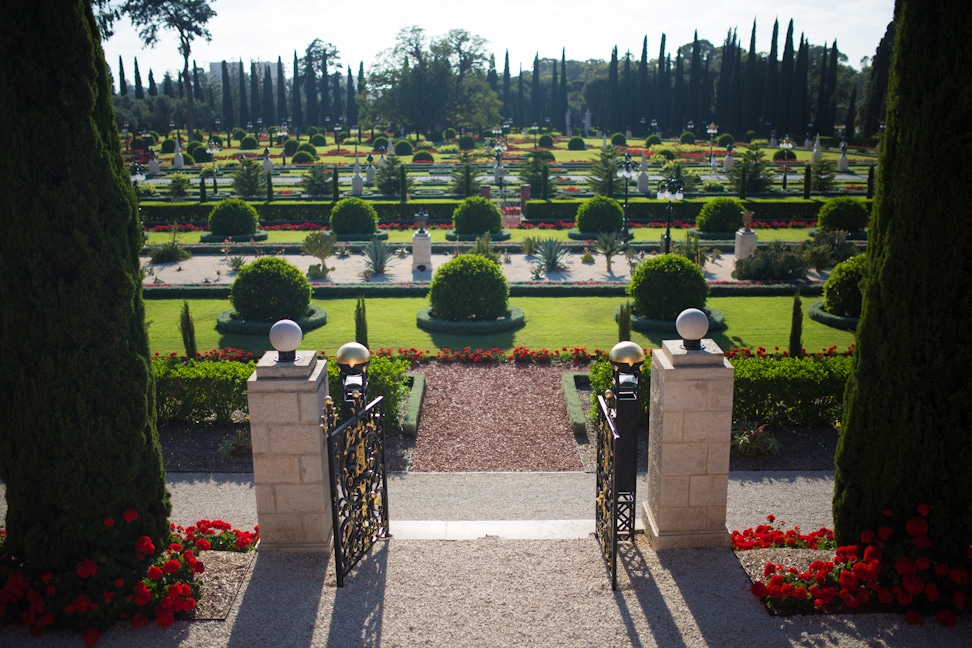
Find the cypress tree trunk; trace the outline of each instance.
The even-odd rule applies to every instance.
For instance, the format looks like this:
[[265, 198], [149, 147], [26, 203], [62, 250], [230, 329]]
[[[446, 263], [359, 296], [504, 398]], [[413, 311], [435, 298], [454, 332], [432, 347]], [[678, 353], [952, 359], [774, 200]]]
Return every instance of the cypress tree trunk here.
[[[111, 86], [90, 1], [39, 3], [19, 15], [17, 26], [0, 39], [0, 59], [13, 63], [0, 67], [0, 118], [12, 149], [46, 151], [25, 164], [16, 156], [0, 156], [0, 174], [6, 186], [3, 218], [0, 222], [0, 355], [4, 369], [0, 376], [0, 478], [6, 483], [6, 551], [40, 570], [72, 569], [81, 558], [96, 555], [90, 539], [108, 516], [117, 519], [128, 509], [136, 510], [139, 519], [119, 527], [123, 536], [148, 535], [159, 547], [166, 532], [169, 507], [155, 422], [155, 392], [144, 319], [139, 251], [142, 242], [133, 187], [119, 152], [119, 141], [111, 101]], [[53, 152], [67, 140], [76, 148], [70, 165]], [[35, 128], [38, 114], [45, 114], [45, 128]]]
[[[966, 127], [972, 118], [972, 85], [954, 71], [972, 68], [972, 49], [961, 45], [971, 37], [965, 0], [897, 0], [896, 9], [897, 32], [888, 95], [886, 136], [881, 146], [879, 174], [868, 239], [867, 276], [853, 368], [847, 387], [842, 435], [838, 443], [833, 513], [838, 543], [857, 543], [862, 530], [885, 524], [882, 512], [889, 509], [896, 520], [912, 516], [918, 503], [930, 505], [933, 541], [937, 524], [951, 528], [966, 555], [972, 531], [956, 527], [972, 502], [972, 395], [968, 374], [972, 361], [972, 347], [968, 340], [972, 309], [972, 163], [972, 135]], [[933, 159], [949, 159], [936, 175], [936, 191], [927, 191], [927, 162]]]
[[199, 179], [199, 190], [200, 202], [202, 203], [206, 202], [207, 198], [206, 185], [205, 181], [205, 177], [201, 175]]
[[811, 166], [810, 164], [805, 164], [804, 175], [803, 197], [806, 201], [810, 199], [810, 193], [812, 179]]
[[332, 200], [336, 203], [340, 199], [339, 180], [339, 174], [337, 166], [335, 166], [332, 171]]

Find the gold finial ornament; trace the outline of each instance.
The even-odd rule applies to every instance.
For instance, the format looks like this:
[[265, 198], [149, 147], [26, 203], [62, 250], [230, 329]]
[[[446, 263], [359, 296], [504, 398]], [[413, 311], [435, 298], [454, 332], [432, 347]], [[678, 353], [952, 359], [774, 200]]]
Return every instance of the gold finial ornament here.
[[631, 341], [623, 341], [615, 345], [611, 350], [609, 354], [609, 359], [611, 363], [615, 365], [626, 364], [630, 366], [644, 362], [646, 358], [646, 354], [640, 345]]
[[364, 346], [356, 342], [349, 342], [340, 347], [337, 351], [335, 357], [335, 362], [339, 365], [343, 365], [353, 369], [356, 365], [367, 364], [370, 360], [370, 351]]

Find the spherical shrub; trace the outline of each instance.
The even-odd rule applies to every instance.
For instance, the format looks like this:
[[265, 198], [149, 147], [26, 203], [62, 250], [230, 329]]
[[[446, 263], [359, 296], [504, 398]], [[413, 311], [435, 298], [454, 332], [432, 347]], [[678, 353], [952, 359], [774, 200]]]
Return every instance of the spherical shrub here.
[[535, 150], [531, 155], [546, 162], [554, 162], [555, 160], [554, 154], [548, 150]]
[[196, 147], [191, 153], [195, 163], [200, 164], [212, 162], [213, 158], [211, 154], [204, 148], [200, 147]]
[[388, 143], [388, 138], [384, 136], [378, 136], [373, 139], [372, 145], [374, 150], [378, 150], [383, 148], [387, 151]]
[[465, 199], [455, 208], [453, 215], [453, 223], [456, 234], [480, 235], [489, 232], [496, 232], [500, 230], [502, 225], [502, 217], [499, 210], [491, 201], [479, 196], [473, 196]]
[[182, 153], [183, 157], [183, 164], [187, 166], [191, 166], [195, 164], [195, 160], [192, 155], [184, 152]]
[[725, 147], [732, 144], [735, 144], [735, 140], [733, 135], [729, 133], [722, 133], [716, 140], [717, 145], [721, 147]]
[[317, 134], [321, 132], [319, 128], [316, 126], [309, 126], [306, 131], [306, 134], [310, 137]]
[[684, 131], [680, 136], [679, 140], [681, 144], [695, 144], [696, 140], [695, 134], [690, 131]]
[[413, 153], [413, 148], [411, 143], [406, 140], [401, 140], [395, 143], [394, 150], [395, 155], [399, 156], [412, 155]]
[[323, 147], [327, 145], [326, 137], [321, 134], [314, 134], [310, 139], [310, 144], [316, 147], [319, 146]]
[[569, 139], [567, 149], [573, 151], [581, 151], [586, 149], [586, 145], [583, 139], [578, 136], [574, 136]]
[[861, 201], [850, 197], [843, 196], [829, 199], [821, 205], [817, 217], [817, 225], [819, 229], [826, 231], [840, 230], [850, 232], [856, 232], [864, 230], [868, 221], [868, 212]]
[[552, 148], [554, 145], [553, 137], [548, 134], [540, 135], [538, 142], [538, 146], [541, 147]]
[[627, 146], [626, 137], [623, 133], [617, 132], [611, 136], [611, 144], [615, 146]]
[[479, 321], [491, 320], [509, 315], [507, 281], [498, 263], [478, 254], [465, 254], [454, 258], [441, 265], [436, 271], [432, 280], [429, 291], [432, 317], [445, 320], [456, 321], [474, 320]]
[[136, 136], [131, 139], [130, 146], [131, 150], [142, 150], [148, 147], [145, 139], [140, 136]]
[[656, 134], [652, 134], [646, 138], [645, 144], [645, 148], [650, 148], [651, 146], [660, 145], [662, 142], [661, 138]]
[[445, 129], [443, 133], [443, 140], [452, 140], [457, 138], [457, 131], [453, 128], [450, 127]]
[[796, 160], [797, 156], [792, 150], [783, 148], [781, 148], [774, 152], [772, 159], [775, 161], [791, 161]]
[[460, 150], [471, 150], [475, 148], [476, 144], [475, 139], [470, 135], [466, 134], [459, 137], [458, 143]]
[[298, 320], [306, 317], [309, 311], [312, 291], [309, 281], [299, 269], [282, 258], [265, 256], [246, 264], [239, 272], [230, 292], [230, 300], [239, 319], [262, 322], [274, 322], [284, 319]]
[[257, 139], [250, 135], [247, 135], [241, 140], [239, 148], [243, 150], [254, 150], [258, 148], [258, 144]]
[[866, 272], [865, 255], [859, 254], [839, 263], [833, 268], [829, 277], [824, 286], [824, 309], [832, 314], [844, 317], [860, 317], [863, 299], [861, 289], [861, 284]]
[[700, 232], [733, 232], [737, 230], [743, 225], [742, 214], [744, 207], [742, 203], [734, 199], [726, 197], [720, 197], [706, 202], [696, 219], [696, 226]]
[[185, 152], [187, 152], [195, 157], [196, 155], [195, 151], [199, 149], [205, 149], [205, 146], [201, 142], [197, 141], [192, 141], [185, 147]]
[[373, 234], [376, 230], [376, 226], [379, 219], [377, 212], [372, 205], [359, 198], [350, 197], [338, 201], [331, 210], [330, 221], [332, 230], [338, 235], [355, 234]]
[[415, 153], [413, 157], [413, 162], [434, 162], [434, 158], [432, 154], [428, 151], [422, 150]]
[[744, 142], [750, 143], [757, 138], [757, 133], [753, 130], [747, 130], [744, 137]]
[[284, 142], [283, 147], [283, 152], [289, 156], [293, 156], [297, 152], [299, 144], [295, 139], [289, 138]]
[[674, 150], [670, 147], [664, 146], [665, 147], [659, 146], [652, 151], [652, 156], [661, 156], [667, 161], [673, 161], [676, 155]]
[[161, 153], [165, 154], [169, 154], [174, 153], [176, 142], [173, 138], [168, 138], [162, 141], [161, 148]]
[[348, 131], [346, 130], [342, 130], [336, 134], [336, 138], [341, 141], [347, 140], [348, 139], [350, 135]]
[[231, 134], [233, 139], [240, 141], [247, 136], [247, 132], [239, 126], [233, 129]]
[[306, 151], [298, 151], [293, 154], [291, 161], [294, 164], [298, 164], [311, 163], [315, 161], [315, 157]]
[[623, 219], [623, 210], [620, 204], [615, 200], [606, 196], [597, 195], [580, 204], [576, 216], [576, 225], [578, 230], [582, 232], [616, 232], [621, 230]]
[[208, 224], [211, 234], [225, 236], [247, 235], [257, 233], [259, 215], [252, 205], [240, 198], [229, 198], [221, 201], [214, 206], [209, 215]]
[[708, 294], [708, 290], [702, 270], [687, 258], [674, 254], [663, 254], [642, 261], [634, 270], [628, 288], [628, 294], [634, 299], [634, 312], [643, 318], [673, 321], [686, 308], [704, 308]]

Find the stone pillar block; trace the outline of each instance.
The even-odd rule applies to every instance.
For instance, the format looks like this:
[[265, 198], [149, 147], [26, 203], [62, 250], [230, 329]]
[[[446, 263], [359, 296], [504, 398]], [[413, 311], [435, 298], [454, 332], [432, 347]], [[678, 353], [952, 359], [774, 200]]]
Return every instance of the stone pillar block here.
[[261, 533], [260, 550], [330, 552], [332, 540], [329, 482], [326, 443], [320, 426], [323, 403], [328, 394], [326, 361], [318, 361], [313, 351], [299, 351], [294, 362], [277, 363], [277, 351], [270, 351], [263, 356], [247, 382], [258, 521]]
[[701, 350], [685, 350], [681, 340], [664, 341], [662, 348], [652, 352], [651, 363], [648, 480], [648, 494], [642, 510], [647, 535], [654, 549], [715, 546], [729, 546], [731, 537], [725, 526], [732, 413], [733, 368], [715, 342], [705, 338]]
[[490, 185], [480, 185], [480, 196], [487, 199], [491, 198]]
[[736, 261], [747, 258], [755, 252], [758, 241], [758, 236], [754, 231], [740, 228], [735, 234], [735, 250], [734, 254]]
[[531, 200], [531, 188], [529, 184], [520, 185], [520, 207], [521, 213], [525, 213], [525, 207], [527, 202]]
[[426, 232], [417, 232], [413, 235], [412, 258], [413, 256], [412, 268], [412, 272], [431, 272], [433, 266], [432, 259], [431, 236]]
[[352, 196], [359, 196], [363, 195], [364, 185], [364, 178], [360, 174], [356, 174], [352, 176]]

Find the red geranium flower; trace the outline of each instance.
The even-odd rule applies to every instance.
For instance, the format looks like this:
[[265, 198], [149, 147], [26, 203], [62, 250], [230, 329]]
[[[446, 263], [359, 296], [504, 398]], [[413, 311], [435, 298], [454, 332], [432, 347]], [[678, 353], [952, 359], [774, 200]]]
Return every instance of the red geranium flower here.
[[918, 513], [923, 516], [927, 516], [929, 513], [929, 506], [926, 504], [918, 504], [917, 509]]
[[81, 561], [77, 566], [77, 573], [80, 578], [89, 578], [95, 575], [97, 571], [97, 564], [93, 561], [86, 558]]
[[125, 522], [130, 523], [134, 521], [138, 518], [138, 513], [133, 509], [127, 509], [123, 514], [123, 518]]
[[908, 624], [915, 625], [920, 624], [923, 620], [923, 615], [919, 611], [915, 610], [908, 610], [905, 615], [906, 620]]
[[906, 531], [913, 537], [921, 536], [926, 534], [928, 530], [928, 525], [927, 521], [920, 517], [914, 517], [909, 519], [906, 525]]
[[111, 528], [113, 527], [115, 522], [113, 518], [109, 517], [104, 520], [104, 526], [107, 528]]
[[176, 573], [180, 570], [181, 565], [179, 561], [174, 559], [170, 559], [163, 564], [162, 570], [167, 573]]
[[86, 646], [90, 647], [95, 645], [100, 638], [101, 634], [100, 631], [94, 628], [89, 628], [82, 634], [82, 638]]
[[147, 536], [140, 536], [135, 543], [135, 550], [140, 553], [145, 554], [152, 554], [155, 550], [154, 542]]
[[147, 577], [152, 580], [157, 580], [163, 577], [163, 572], [157, 565], [153, 565], [148, 568], [147, 573]]

